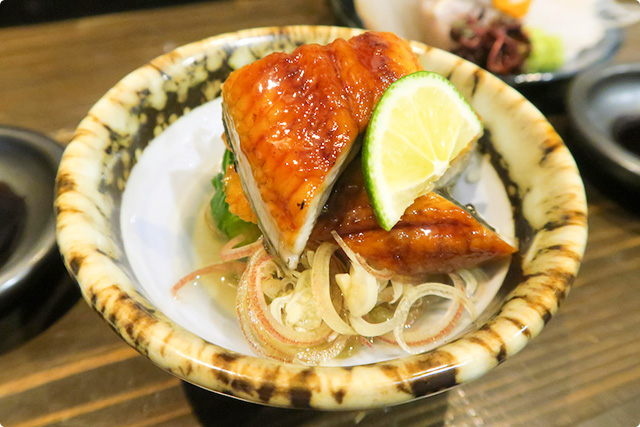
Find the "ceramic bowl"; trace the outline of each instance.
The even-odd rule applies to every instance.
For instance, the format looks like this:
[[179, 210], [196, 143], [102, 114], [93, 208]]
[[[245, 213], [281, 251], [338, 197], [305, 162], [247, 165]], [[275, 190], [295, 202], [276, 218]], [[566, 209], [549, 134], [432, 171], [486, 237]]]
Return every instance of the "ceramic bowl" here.
[[[55, 178], [58, 165], [63, 150], [61, 145], [41, 134], [24, 129], [12, 127], [0, 127], [0, 181], [9, 187], [13, 195], [9, 198], [4, 198], [1, 220], [5, 226], [10, 221], [14, 230], [11, 234], [13, 242], [8, 242], [3, 238], [3, 251], [0, 264], [0, 314], [8, 309], [20, 295], [36, 286], [38, 281], [58, 258], [55, 235], [55, 221], [53, 209], [53, 194]], [[41, 289], [36, 292], [47, 292]], [[21, 219], [14, 216], [19, 215]]]
[[[158, 151], [157, 136], [169, 135], [179, 148], [181, 132], [174, 127], [187, 112], [220, 96], [220, 86], [231, 70], [275, 51], [292, 50], [300, 44], [314, 42], [325, 44], [338, 37], [350, 38], [362, 30], [333, 27], [296, 26], [255, 29], [217, 36], [185, 46], [156, 59], [124, 78], [89, 111], [65, 152], [58, 172], [56, 202], [58, 241], [66, 266], [79, 283], [84, 298], [125, 341], [157, 365], [189, 382], [220, 393], [263, 404], [286, 407], [330, 409], [370, 408], [397, 404], [442, 391], [481, 376], [519, 350], [539, 334], [569, 290], [580, 264], [587, 236], [585, 191], [574, 162], [563, 142], [541, 113], [507, 84], [479, 68], [451, 54], [415, 42], [411, 45], [425, 68], [449, 77], [477, 110], [491, 136], [486, 148], [494, 162], [520, 249], [512, 259], [504, 279], [476, 322], [454, 341], [427, 352], [335, 366], [305, 366], [264, 359], [244, 350], [234, 334], [235, 322], [211, 325], [227, 332], [214, 339], [188, 322], [200, 308], [178, 312], [166, 297], [175, 278], [157, 277], [158, 282], [149, 281], [146, 272], [164, 271], [164, 262], [140, 267], [140, 259], [156, 253], [168, 260], [183, 257], [178, 252], [189, 252], [188, 242], [175, 252], [162, 246], [163, 225], [160, 210], [146, 218], [123, 219], [123, 199], [140, 198], [150, 202], [167, 194], [156, 191], [170, 178], [172, 197], [189, 205], [192, 189], [209, 183], [189, 168], [205, 162], [213, 174], [220, 158], [199, 158], [208, 153], [222, 153], [222, 141], [212, 142], [218, 135], [198, 134], [193, 157], [179, 160], [171, 174], [156, 166], [158, 182], [147, 187], [149, 191], [134, 190], [134, 178]], [[128, 247], [130, 229], [140, 233], [147, 246]], [[214, 313], [194, 319], [209, 322]]]
[[592, 69], [584, 73], [574, 80], [569, 89], [568, 110], [575, 136], [571, 149], [588, 173], [598, 177], [595, 181], [602, 183], [606, 188], [607, 193], [615, 192], [620, 197], [628, 200], [637, 198], [640, 193], [640, 144], [638, 140], [640, 125], [640, 63], [630, 63], [605, 66]]

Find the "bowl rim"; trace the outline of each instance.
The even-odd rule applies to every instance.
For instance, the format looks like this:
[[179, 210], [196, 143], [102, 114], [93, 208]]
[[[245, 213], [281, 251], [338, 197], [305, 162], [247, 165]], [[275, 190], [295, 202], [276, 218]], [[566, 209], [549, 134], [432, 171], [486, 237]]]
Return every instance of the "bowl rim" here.
[[569, 236], [575, 243], [569, 255], [560, 247], [542, 248], [564, 256], [563, 262], [551, 271], [535, 272], [526, 277], [527, 282], [546, 279], [545, 285], [533, 284], [520, 294], [512, 294], [497, 314], [478, 329], [442, 347], [425, 353], [367, 365], [339, 367], [293, 365], [236, 353], [207, 342], [177, 325], [153, 308], [131, 285], [132, 279], [118, 267], [113, 258], [96, 246], [96, 237], [86, 233], [87, 229], [100, 234], [87, 211], [86, 203], [91, 198], [82, 194], [81, 181], [88, 175], [77, 172], [76, 167], [91, 167], [91, 155], [99, 155], [108, 144], [103, 140], [107, 132], [96, 132], [96, 116], [109, 111], [111, 103], [128, 91], [145, 83], [141, 77], [151, 68], [157, 69], [164, 63], [175, 64], [206, 47], [221, 47], [226, 44], [259, 37], [311, 35], [325, 39], [354, 36], [364, 31], [340, 27], [302, 25], [251, 29], [215, 36], [180, 47], [155, 59], [125, 77], [100, 99], [80, 124], [62, 159], [56, 182], [57, 237], [66, 267], [79, 284], [84, 298], [123, 339], [158, 366], [193, 384], [240, 399], [273, 406], [341, 410], [394, 405], [443, 391], [457, 385], [477, 378], [523, 348], [543, 327], [557, 310], [559, 302], [567, 293], [577, 273], [586, 242], [586, 201], [581, 181], [571, 155], [540, 112], [528, 103], [519, 93], [491, 74], [452, 55], [417, 42], [410, 42], [413, 48], [424, 53], [431, 52], [465, 67], [473, 67], [474, 89], [483, 80], [499, 85], [506, 97], [536, 119], [542, 131], [548, 133], [552, 146], [545, 148], [544, 162], [560, 158], [563, 169], [559, 173], [577, 186], [577, 198], [562, 221], [544, 224], [541, 229], [551, 235]]
[[[29, 249], [24, 258], [10, 268], [0, 272], [0, 301], [10, 300], [19, 290], [22, 284], [27, 282], [35, 272], [48, 258], [52, 254], [56, 252], [56, 232], [54, 212], [52, 207], [44, 227], [36, 241]], [[25, 146], [36, 151], [51, 167], [53, 172], [57, 170], [63, 151], [63, 147], [52, 139], [40, 133], [24, 128], [12, 126], [0, 126], [0, 138], [10, 138]]]

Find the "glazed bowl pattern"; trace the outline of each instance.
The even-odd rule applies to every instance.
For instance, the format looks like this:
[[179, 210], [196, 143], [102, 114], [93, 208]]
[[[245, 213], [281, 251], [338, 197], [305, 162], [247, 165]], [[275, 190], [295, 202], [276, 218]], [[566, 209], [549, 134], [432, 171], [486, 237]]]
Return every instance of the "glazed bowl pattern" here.
[[436, 393], [479, 377], [525, 346], [553, 316], [576, 276], [586, 243], [586, 202], [582, 183], [573, 159], [562, 141], [540, 112], [504, 82], [475, 66], [448, 53], [415, 42], [411, 45], [425, 68], [443, 74], [453, 82], [477, 110], [491, 136], [488, 149], [510, 196], [520, 251], [514, 256], [500, 291], [472, 329], [462, 337], [430, 352], [366, 365], [338, 367], [314, 367], [282, 363], [228, 350], [201, 338], [177, 324], [154, 306], [137, 281], [124, 249], [119, 217], [123, 191], [130, 173], [148, 144], [177, 118], [220, 94], [221, 84], [232, 70], [276, 50], [290, 50], [306, 42], [327, 43], [338, 37], [349, 38], [361, 31], [347, 28], [298, 26], [294, 27], [255, 29], [217, 36], [176, 49], [131, 73], [99, 100], [79, 126], [63, 157], [57, 178], [56, 208], [58, 241], [66, 266], [78, 282], [85, 299], [126, 342], [138, 350], [158, 366], [185, 380], [211, 390], [258, 403], [287, 407], [334, 409], [369, 408], [396, 404]]

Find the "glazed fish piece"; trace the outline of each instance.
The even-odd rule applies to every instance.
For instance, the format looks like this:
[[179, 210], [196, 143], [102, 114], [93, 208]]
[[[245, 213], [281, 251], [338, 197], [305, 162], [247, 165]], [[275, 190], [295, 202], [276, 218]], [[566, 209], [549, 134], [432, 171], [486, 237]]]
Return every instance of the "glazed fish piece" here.
[[469, 212], [434, 192], [418, 198], [406, 211], [400, 222], [388, 232], [378, 225], [366, 191], [359, 161], [354, 161], [335, 186], [326, 210], [319, 219], [311, 238], [315, 242], [332, 241], [331, 231], [335, 230], [350, 248], [363, 257], [373, 268], [390, 270], [396, 279], [406, 282], [421, 281], [427, 274], [448, 273], [461, 269], [474, 267], [486, 261], [508, 256], [517, 250], [507, 243], [495, 232], [475, 219]]
[[392, 82], [421, 68], [409, 45], [393, 34], [369, 32], [355, 37], [347, 41], [340, 39], [326, 46], [313, 44], [301, 46], [292, 53], [275, 53], [233, 72], [223, 86], [223, 116], [227, 138], [233, 149], [242, 186], [267, 241], [289, 268], [295, 268], [319, 214], [338, 176], [358, 149], [358, 137], [365, 128], [378, 99]]
[[[483, 262], [507, 256], [516, 250], [492, 230], [481, 223], [461, 207], [434, 192], [421, 197], [409, 207], [401, 221], [389, 233], [379, 227], [366, 193], [359, 158], [349, 166], [334, 188], [324, 213], [320, 216], [311, 236], [312, 247], [324, 241], [334, 241], [330, 231], [335, 230], [351, 248], [361, 255], [375, 268], [390, 270], [396, 279], [412, 282], [418, 281], [428, 274], [452, 272], [459, 269], [475, 267]], [[244, 196], [236, 171], [230, 167], [225, 176], [225, 191], [231, 211], [242, 216], [247, 221], [256, 222], [251, 213], [249, 203]]]

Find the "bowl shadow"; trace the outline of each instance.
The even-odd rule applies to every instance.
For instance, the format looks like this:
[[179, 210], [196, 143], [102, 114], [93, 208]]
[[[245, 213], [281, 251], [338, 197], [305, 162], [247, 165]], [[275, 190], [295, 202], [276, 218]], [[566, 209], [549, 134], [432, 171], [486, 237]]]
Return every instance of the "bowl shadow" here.
[[359, 425], [374, 426], [402, 426], [414, 423], [419, 420], [419, 426], [444, 426], [446, 422], [448, 403], [448, 391], [439, 394], [397, 406], [369, 410], [332, 412], [326, 411], [295, 409], [286, 409], [259, 405], [228, 397], [206, 390], [183, 381], [182, 387], [197, 419], [204, 426], [229, 427], [244, 426], [277, 427], [299, 426], [314, 427], [346, 427]]

